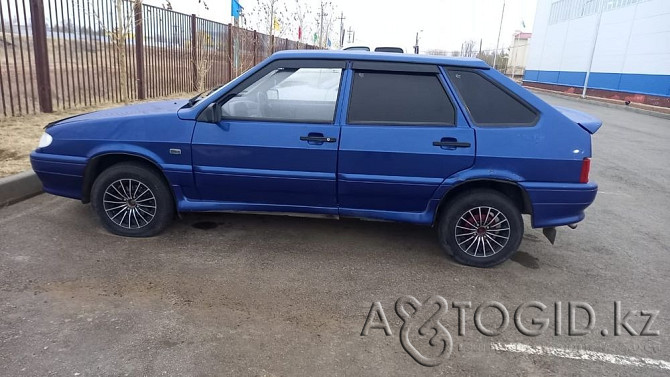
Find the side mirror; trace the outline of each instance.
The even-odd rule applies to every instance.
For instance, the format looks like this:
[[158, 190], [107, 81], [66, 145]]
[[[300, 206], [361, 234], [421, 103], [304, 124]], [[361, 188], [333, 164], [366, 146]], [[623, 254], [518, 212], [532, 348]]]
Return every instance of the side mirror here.
[[213, 123], [219, 123], [222, 119], [222, 106], [214, 102], [207, 106], [207, 108], [199, 115], [197, 120], [202, 122]]

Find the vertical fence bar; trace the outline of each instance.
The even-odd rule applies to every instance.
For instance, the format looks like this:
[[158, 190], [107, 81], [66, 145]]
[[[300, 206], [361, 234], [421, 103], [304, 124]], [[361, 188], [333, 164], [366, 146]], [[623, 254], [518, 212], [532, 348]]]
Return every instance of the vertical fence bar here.
[[[56, 40], [58, 40], [54, 38], [54, 30], [53, 13], [57, 13], [56, 9], [52, 14], [52, 4], [50, 0], [48, 2], [49, 12], [50, 34], [52, 49], [52, 57], [54, 64], [54, 82], [58, 88], [58, 77], [57, 73], [59, 73], [58, 67], [56, 64], [56, 53], [57, 51], [60, 57], [60, 49], [56, 47]], [[60, 108], [60, 102], [59, 95], [57, 87], [55, 91], [56, 103], [56, 108]], [[59, 65], [60, 63], [60, 59], [58, 59]], [[60, 77], [62, 81], [62, 74]], [[61, 92], [62, 90], [62, 84], [61, 86]]]
[[[8, 5], [7, 9], [9, 22], [9, 30], [12, 49], [13, 64], [14, 72], [14, 76], [16, 88], [17, 96], [18, 113], [21, 114], [22, 111], [21, 100], [19, 95], [20, 91], [18, 68], [16, 58], [15, 44], [13, 28], [11, 20], [12, 20], [11, 5], [8, 0], [7, 6]], [[14, 98], [14, 93], [10, 92], [10, 96]], [[9, 67], [8, 68], [8, 77], [10, 76]], [[10, 81], [11, 83], [11, 76]]]
[[198, 78], [197, 65], [197, 25], [196, 23], [197, 19], [195, 14], [191, 14], [191, 54], [193, 74], [192, 75], [192, 86], [191, 90], [197, 90], [197, 82]]
[[136, 1], [134, 5], [135, 39], [136, 69], [137, 75], [136, 79], [137, 85], [137, 97], [141, 100], [146, 98], [145, 87], [144, 53], [143, 19], [142, 12], [142, 4]]
[[165, 90], [166, 84], [165, 86], [166, 81], [161, 78], [165, 74], [164, 59], [164, 51], [162, 41], [163, 35], [163, 25], [162, 18], [160, 18], [160, 12], [157, 8], [155, 11], [156, 16], [154, 42], [156, 47], [157, 55], [157, 72], [159, 72], [157, 78], [160, 78], [158, 88], [158, 96], [164, 96], [166, 92]]
[[91, 19], [91, 16], [94, 12], [93, 8], [94, 6], [92, 1], [88, 3], [88, 7], [87, 18], [89, 27], [88, 31], [89, 37], [91, 41], [91, 47], [92, 51], [91, 55], [92, 61], [92, 66], [94, 70], [93, 74], [95, 87], [95, 97], [96, 103], [102, 102], [102, 97], [101, 72], [101, 68], [99, 62], [100, 53], [99, 46], [99, 37], [96, 32], [96, 30]]
[[[9, 76], [9, 64], [8, 59], [7, 46], [4, 40], [5, 30], [5, 26], [2, 0], [0, 0], [0, 22], [2, 31], [3, 39], [3, 46], [7, 70], [7, 77], [9, 89], [9, 95], [7, 96], [10, 100], [10, 113], [12, 116], [14, 115], [11, 91], [11, 80]], [[2, 71], [0, 68], [0, 95], [2, 96], [3, 112], [4, 116], [8, 116], [7, 110], [5, 98], [6, 98], [5, 93], [4, 85], [4, 81], [2, 77]]]
[[40, 108], [41, 112], [49, 113], [53, 111], [53, 107], [51, 95], [49, 72], [49, 64], [46, 40], [46, 28], [44, 10], [44, 5], [42, 0], [30, 0], [30, 7], [32, 22], [33, 44], [35, 59], [35, 65], [38, 84], [38, 93]]
[[[65, 30], [64, 23], [60, 23], [60, 19], [58, 25], [59, 45], [59, 51], [61, 50], [60, 45], [61, 38], [63, 42], [63, 47], [62, 49], [64, 57], [65, 65], [63, 66], [61, 61], [61, 69], [65, 74], [65, 80], [67, 91], [68, 108], [72, 108], [72, 93], [70, 89], [70, 73], [67, 67], [68, 60], [68, 55], [67, 42], [65, 38]], [[64, 1], [60, 0], [60, 16], [63, 17], [63, 2]], [[63, 107], [65, 107], [65, 96], [63, 99]], [[61, 80], [63, 74], [61, 71]]]
[[78, 11], [77, 15], [79, 18], [78, 32], [79, 30], [79, 39], [81, 42], [82, 62], [84, 64], [84, 70], [85, 86], [84, 90], [87, 95], [88, 93], [88, 104], [89, 106], [93, 104], [92, 87], [91, 83], [92, 79], [89, 56], [90, 54], [90, 46], [86, 30], [86, 9], [80, 4], [76, 4]]
[[233, 29], [232, 24], [228, 23], [227, 44], [227, 59], [228, 77], [229, 81], [232, 81], [233, 77], [233, 58], [232, 54], [233, 50], [232, 46], [233, 40], [232, 35]]
[[254, 67], [256, 65], [258, 60], [257, 55], [258, 35], [257, 31], [255, 29], [253, 32], [253, 57], [252, 59]]
[[29, 78], [31, 95], [31, 99], [33, 111], [34, 114], [36, 112], [35, 99], [35, 85], [33, 75], [33, 71], [32, 54], [30, 51], [30, 36], [27, 27], [28, 23], [27, 18], [27, 14], [25, 0], [22, 0], [22, 7], [23, 11], [24, 25], [26, 36], [26, 45], [28, 60], [29, 74]]

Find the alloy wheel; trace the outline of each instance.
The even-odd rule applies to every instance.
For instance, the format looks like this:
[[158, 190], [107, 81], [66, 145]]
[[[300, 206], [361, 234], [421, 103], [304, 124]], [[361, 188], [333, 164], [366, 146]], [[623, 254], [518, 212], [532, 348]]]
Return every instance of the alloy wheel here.
[[492, 207], [484, 206], [479, 206], [470, 209], [461, 215], [456, 224], [454, 231], [457, 245], [464, 253], [474, 257], [489, 257], [494, 255], [501, 251], [506, 245], [510, 238], [510, 223], [504, 214], [500, 211]]
[[131, 179], [120, 179], [111, 183], [106, 189], [103, 196], [103, 207], [109, 219], [117, 225], [127, 229], [137, 229], [142, 228], [151, 223], [157, 212], [157, 203], [156, 198], [152, 190], [143, 183], [137, 180]]

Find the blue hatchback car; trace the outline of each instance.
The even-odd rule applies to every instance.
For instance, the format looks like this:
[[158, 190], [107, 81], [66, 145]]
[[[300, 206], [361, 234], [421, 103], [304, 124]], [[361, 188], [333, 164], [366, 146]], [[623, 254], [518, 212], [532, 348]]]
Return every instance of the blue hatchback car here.
[[48, 124], [37, 148], [31, 155], [32, 165], [47, 192], [91, 203], [105, 228], [116, 235], [145, 237], [156, 235], [168, 226], [177, 213], [197, 211], [236, 211], [314, 214], [407, 222], [437, 227], [440, 246], [458, 262], [483, 268], [501, 263], [518, 249], [524, 230], [522, 214], [530, 214], [533, 228], [542, 228], [553, 243], [556, 226], [577, 224], [596, 196], [597, 185], [589, 180], [592, 135], [602, 122], [586, 114], [549, 105], [479, 60], [386, 53], [335, 51], [286, 51], [277, 53], [228, 84], [192, 99], [145, 103], [80, 115]]

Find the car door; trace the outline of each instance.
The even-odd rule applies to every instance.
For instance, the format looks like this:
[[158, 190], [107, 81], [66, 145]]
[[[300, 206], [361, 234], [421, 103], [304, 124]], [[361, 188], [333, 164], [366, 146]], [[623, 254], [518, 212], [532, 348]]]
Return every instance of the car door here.
[[342, 74], [346, 63], [339, 61], [316, 61], [293, 60], [273, 62], [222, 97], [217, 104], [221, 106], [221, 121], [214, 123], [197, 121], [192, 142], [194, 176], [201, 200], [223, 202], [223, 208], [247, 210], [276, 210], [336, 213], [336, 174], [339, 128], [335, 123], [335, 114]]
[[[454, 105], [453, 98], [437, 66], [418, 64], [384, 63], [355, 61], [352, 65], [353, 72], [348, 94], [346, 121], [342, 126], [340, 148], [338, 160], [338, 197], [341, 215], [350, 216], [375, 217], [419, 222], [428, 220], [431, 201], [434, 209], [440, 199], [433, 198], [435, 191], [446, 178], [474, 164], [475, 148], [475, 137], [474, 132]], [[415, 213], [415, 217], [407, 217], [398, 213]]]

